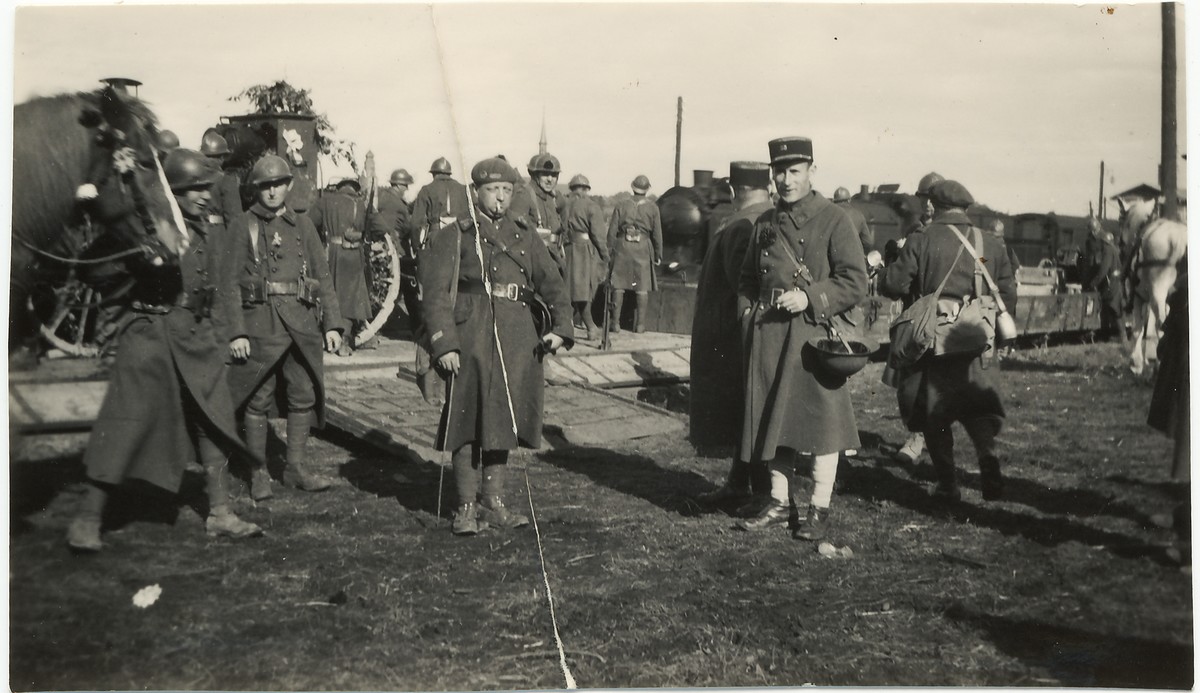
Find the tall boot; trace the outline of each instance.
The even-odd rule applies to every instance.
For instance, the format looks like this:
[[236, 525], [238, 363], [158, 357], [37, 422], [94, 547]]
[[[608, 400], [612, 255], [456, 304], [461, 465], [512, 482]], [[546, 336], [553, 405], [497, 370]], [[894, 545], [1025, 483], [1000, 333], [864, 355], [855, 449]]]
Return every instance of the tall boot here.
[[615, 334], [621, 332], [620, 322], [625, 292], [620, 290], [613, 290], [610, 307], [609, 328], [610, 333]]
[[648, 308], [649, 298], [648, 293], [636, 293], [635, 329], [635, 333], [645, 333], [645, 319]]
[[491, 525], [507, 529], [523, 527], [529, 524], [528, 517], [511, 511], [505, 507], [503, 500], [508, 474], [508, 450], [487, 450], [482, 452], [482, 477], [479, 519]]
[[587, 333], [587, 339], [592, 340], [600, 339], [602, 330], [597, 326], [592, 315], [591, 304], [590, 300], [579, 303]]
[[258, 502], [272, 497], [271, 479], [266, 465], [268, 433], [268, 418], [264, 415], [247, 412], [244, 418], [245, 434], [245, 443], [251, 454], [251, 458], [249, 462], [251, 475], [251, 498]]
[[957, 483], [953, 446], [953, 433], [948, 427], [941, 429], [928, 429], [924, 431], [925, 442], [937, 477], [937, 486], [932, 494], [936, 499], [944, 501], [956, 501], [960, 499], [960, 494]]
[[1004, 482], [1000, 467], [1000, 462], [994, 452], [994, 439], [999, 427], [997, 421], [989, 418], [965, 420], [963, 424], [975, 447], [980, 467], [981, 489], [983, 498], [988, 501], [999, 500], [1003, 496]]
[[197, 443], [197, 447], [205, 473], [207, 494], [209, 503], [209, 514], [205, 524], [208, 536], [225, 536], [237, 539], [262, 535], [262, 530], [259, 526], [241, 519], [233, 512], [230, 506], [229, 481], [227, 457], [211, 439], [206, 436], [199, 436]]
[[101, 524], [103, 511], [107, 501], [108, 495], [107, 489], [94, 482], [89, 481], [84, 496], [73, 520], [68, 529], [67, 538], [68, 544], [71, 549], [78, 552], [94, 553], [100, 551], [103, 547], [100, 537]]
[[288, 412], [286, 428], [287, 437], [286, 446], [288, 471], [290, 472], [296, 488], [309, 492], [318, 492], [327, 490], [333, 484], [330, 480], [310, 470], [308, 465], [307, 444], [310, 429], [311, 411]]

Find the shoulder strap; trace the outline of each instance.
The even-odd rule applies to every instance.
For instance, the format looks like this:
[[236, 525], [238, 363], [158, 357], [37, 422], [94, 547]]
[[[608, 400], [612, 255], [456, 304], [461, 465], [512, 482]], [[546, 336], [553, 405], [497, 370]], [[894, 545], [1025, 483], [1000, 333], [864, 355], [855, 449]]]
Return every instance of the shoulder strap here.
[[800, 273], [803, 278], [811, 283], [813, 280], [810, 270], [797, 258], [790, 246], [790, 241], [779, 231], [779, 211], [777, 207], [773, 209], [772, 218], [772, 225], [778, 241], [788, 258]]
[[[970, 245], [965, 237], [958, 228], [952, 225], [947, 226], [953, 231], [960, 241], [964, 248], [971, 250], [977, 268], [976, 273], [976, 282], [978, 283], [980, 273], [987, 284], [996, 301], [998, 309], [1002, 312], [1006, 312], [1007, 310], [996, 284], [979, 256]], [[974, 233], [979, 244], [982, 249], [982, 238], [978, 229], [973, 228]], [[977, 286], [976, 291], [979, 296], [979, 289]]]
[[258, 242], [261, 231], [258, 219], [253, 213], [247, 213], [248, 225], [248, 229], [253, 255], [256, 261], [259, 259], [258, 246]]

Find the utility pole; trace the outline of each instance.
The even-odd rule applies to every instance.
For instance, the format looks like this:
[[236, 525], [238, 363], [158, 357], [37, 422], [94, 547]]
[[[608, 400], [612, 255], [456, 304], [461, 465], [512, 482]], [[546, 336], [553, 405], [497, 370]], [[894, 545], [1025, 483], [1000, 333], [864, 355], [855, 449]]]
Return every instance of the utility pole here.
[[683, 100], [681, 96], [677, 100], [676, 146], [675, 149], [674, 174], [674, 187], [680, 186], [681, 154], [682, 119], [683, 111]]
[[1177, 135], [1177, 66], [1175, 10], [1176, 6], [1174, 2], [1164, 2], [1161, 7], [1162, 17], [1162, 111], [1160, 181], [1160, 187], [1164, 197], [1162, 217], [1170, 219], [1177, 219], [1178, 168]]

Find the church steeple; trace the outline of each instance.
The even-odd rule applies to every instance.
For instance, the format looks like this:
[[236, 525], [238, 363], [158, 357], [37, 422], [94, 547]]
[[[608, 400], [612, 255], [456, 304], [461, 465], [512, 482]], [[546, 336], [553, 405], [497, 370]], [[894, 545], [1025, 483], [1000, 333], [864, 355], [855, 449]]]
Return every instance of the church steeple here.
[[547, 146], [548, 148], [546, 132], [545, 110], [543, 108], [543, 113], [539, 143], [539, 155], [543, 155], [547, 154]]

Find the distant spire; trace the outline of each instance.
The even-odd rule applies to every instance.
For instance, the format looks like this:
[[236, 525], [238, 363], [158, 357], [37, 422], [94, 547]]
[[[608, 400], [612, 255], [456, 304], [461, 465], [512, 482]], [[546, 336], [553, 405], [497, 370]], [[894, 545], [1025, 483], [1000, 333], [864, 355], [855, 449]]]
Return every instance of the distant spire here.
[[543, 107], [543, 112], [541, 128], [541, 133], [539, 143], [539, 155], [545, 155], [547, 152], [547, 140], [546, 129], [545, 110]]

